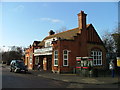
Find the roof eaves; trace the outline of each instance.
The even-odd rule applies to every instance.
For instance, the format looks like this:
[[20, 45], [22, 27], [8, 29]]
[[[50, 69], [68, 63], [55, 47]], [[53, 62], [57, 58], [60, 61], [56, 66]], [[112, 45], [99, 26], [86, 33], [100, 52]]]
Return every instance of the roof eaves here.
[[79, 29], [77, 28], [79, 27], [68, 30], [58, 33], [48, 36], [45, 38], [53, 36], [66, 32], [71, 31], [77, 29]]

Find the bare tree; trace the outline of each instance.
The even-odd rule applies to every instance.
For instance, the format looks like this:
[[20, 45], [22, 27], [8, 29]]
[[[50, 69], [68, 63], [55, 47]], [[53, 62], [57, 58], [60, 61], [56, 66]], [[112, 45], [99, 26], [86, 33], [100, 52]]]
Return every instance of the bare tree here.
[[12, 46], [14, 47], [10, 47], [12, 48], [8, 51], [4, 52], [2, 52], [2, 61], [7, 62], [5, 63], [10, 64], [11, 60], [16, 59], [22, 59], [23, 54], [23, 50], [22, 47]]
[[55, 31], [55, 33], [59, 33], [67, 30], [68, 29], [64, 26]]
[[106, 32], [103, 36], [103, 42], [106, 48], [107, 48], [107, 52], [110, 53], [117, 53], [117, 56], [120, 56], [120, 24], [119, 22], [118, 27], [115, 28], [113, 32]]
[[115, 42], [117, 55], [118, 56], [120, 57], [120, 22], [118, 25], [118, 29], [117, 27], [115, 31], [112, 35], [112, 36]]
[[113, 37], [112, 38], [112, 33], [108, 32], [107, 32], [102, 36], [103, 38], [102, 37], [103, 41], [103, 42], [106, 48], [108, 53], [112, 53], [116, 51], [115, 43]]

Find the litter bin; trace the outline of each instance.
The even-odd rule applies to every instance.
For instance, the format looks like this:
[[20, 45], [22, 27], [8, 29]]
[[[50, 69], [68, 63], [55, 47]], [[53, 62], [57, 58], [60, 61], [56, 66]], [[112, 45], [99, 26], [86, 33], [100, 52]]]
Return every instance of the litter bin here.
[[81, 73], [82, 71], [82, 76], [87, 77], [89, 76], [89, 71], [88, 67], [83, 67]]

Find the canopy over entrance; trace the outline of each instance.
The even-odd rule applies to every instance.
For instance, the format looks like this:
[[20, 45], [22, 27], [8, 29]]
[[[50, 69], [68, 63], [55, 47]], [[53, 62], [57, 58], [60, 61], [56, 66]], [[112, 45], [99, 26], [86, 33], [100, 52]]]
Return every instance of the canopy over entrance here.
[[52, 55], [52, 47], [48, 47], [40, 49], [35, 49], [34, 52], [34, 56], [47, 55]]

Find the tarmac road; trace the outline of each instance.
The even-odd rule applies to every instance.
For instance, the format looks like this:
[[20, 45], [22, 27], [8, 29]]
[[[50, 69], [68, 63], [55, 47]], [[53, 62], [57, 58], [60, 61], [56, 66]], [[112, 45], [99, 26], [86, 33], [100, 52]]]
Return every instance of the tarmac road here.
[[51, 79], [38, 76], [35, 75], [31, 73], [23, 74], [25, 73], [14, 73], [9, 71], [8, 67], [3, 67], [2, 70], [2, 86], [3, 90], [5, 88], [106, 88], [113, 89], [114, 87], [114, 90], [118, 90], [118, 85], [116, 84], [99, 85], [95, 84], [85, 84], [73, 83], [65, 82], [57, 80], [53, 80]]
[[25, 74], [23, 73], [19, 73], [9, 72], [9, 70], [5, 68], [3, 68], [2, 71], [2, 88], [67, 88], [65, 87], [69, 84], [61, 81], [57, 81], [53, 80], [40, 77], [34, 76], [33, 75], [29, 73]]

